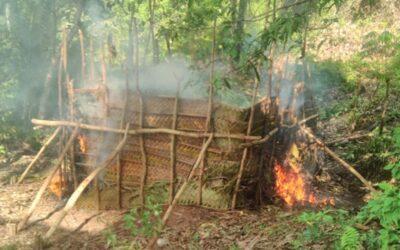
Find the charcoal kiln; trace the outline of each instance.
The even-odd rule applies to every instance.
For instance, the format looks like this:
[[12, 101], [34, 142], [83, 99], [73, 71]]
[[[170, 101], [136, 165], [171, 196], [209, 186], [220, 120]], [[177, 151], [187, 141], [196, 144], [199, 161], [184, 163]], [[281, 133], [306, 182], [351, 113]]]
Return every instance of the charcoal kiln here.
[[[184, 135], [173, 135], [165, 133], [143, 134], [143, 149], [140, 144], [141, 137], [136, 135], [128, 135], [127, 141], [120, 153], [118, 161], [114, 162], [102, 175], [100, 182], [104, 183], [97, 194], [95, 188], [82, 197], [82, 206], [96, 208], [95, 198], [100, 200], [100, 208], [118, 208], [118, 194], [117, 189], [121, 188], [121, 207], [129, 207], [140, 202], [139, 197], [124, 191], [131, 190], [139, 190], [143, 179], [143, 174], [146, 174], [146, 184], [147, 188], [156, 187], [161, 188], [160, 192], [175, 193], [180, 183], [187, 178], [202, 148], [204, 138], [188, 137]], [[209, 105], [207, 100], [182, 98], [148, 95], [141, 95], [136, 92], [129, 92], [127, 106], [123, 100], [114, 99], [102, 104], [102, 113], [82, 111], [77, 107], [80, 122], [90, 124], [101, 124], [107, 127], [118, 127], [123, 116], [131, 129], [147, 128], [158, 129], [173, 129], [190, 133], [207, 133], [207, 120]], [[215, 138], [207, 149], [204, 159], [204, 168], [196, 170], [194, 179], [180, 199], [180, 204], [199, 204], [199, 179], [202, 174], [202, 192], [201, 205], [217, 209], [225, 209], [229, 208], [237, 177], [241, 165], [243, 150], [243, 140], [229, 138]], [[268, 99], [262, 99], [252, 107], [241, 108], [222, 103], [214, 103], [211, 114], [211, 131], [216, 134], [235, 135], [241, 134], [245, 135], [247, 130], [251, 112], [253, 108], [253, 125], [250, 131], [249, 136], [261, 138], [265, 131], [269, 131], [276, 127], [274, 113], [270, 111], [274, 106], [269, 104]], [[75, 150], [75, 162], [78, 172], [89, 173], [112, 149], [118, 141], [119, 137], [112, 133], [96, 132], [88, 130], [82, 130], [78, 138]], [[247, 157], [238, 195], [240, 204], [245, 203], [245, 198], [255, 187], [261, 159], [261, 144], [249, 148], [249, 153]], [[85, 105], [96, 105], [97, 101], [93, 98], [93, 103], [85, 102]]]

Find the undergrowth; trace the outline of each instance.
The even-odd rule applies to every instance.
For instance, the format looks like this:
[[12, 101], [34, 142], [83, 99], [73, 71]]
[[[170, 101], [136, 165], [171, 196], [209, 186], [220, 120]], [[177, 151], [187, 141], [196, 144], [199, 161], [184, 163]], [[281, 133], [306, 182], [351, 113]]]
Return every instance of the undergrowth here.
[[392, 161], [384, 168], [392, 173], [392, 181], [378, 183], [379, 191], [373, 194], [371, 199], [356, 213], [353, 214], [344, 210], [333, 210], [329, 209], [317, 212], [305, 212], [299, 217], [299, 221], [305, 225], [305, 231], [298, 235], [297, 239], [293, 244], [293, 248], [300, 248], [309, 244], [327, 243], [335, 249], [360, 249], [364, 248], [371, 249], [381, 249], [388, 250], [400, 248], [400, 143], [400, 128], [396, 128], [393, 133], [393, 137], [395, 141], [393, 151], [389, 153]]

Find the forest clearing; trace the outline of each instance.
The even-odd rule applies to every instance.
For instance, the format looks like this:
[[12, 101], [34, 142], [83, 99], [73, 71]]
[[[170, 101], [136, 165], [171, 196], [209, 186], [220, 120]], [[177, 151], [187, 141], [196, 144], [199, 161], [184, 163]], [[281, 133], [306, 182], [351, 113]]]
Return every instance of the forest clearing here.
[[386, 249], [400, 249], [400, 15], [400, 2], [387, 0], [108, 0], [30, 0], [26, 1], [0, 0], [0, 243], [0, 249]]

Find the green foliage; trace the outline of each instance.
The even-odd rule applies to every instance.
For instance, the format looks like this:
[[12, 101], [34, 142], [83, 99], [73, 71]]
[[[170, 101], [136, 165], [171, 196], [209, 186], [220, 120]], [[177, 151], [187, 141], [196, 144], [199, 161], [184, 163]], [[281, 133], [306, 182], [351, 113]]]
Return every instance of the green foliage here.
[[117, 246], [118, 242], [118, 239], [116, 233], [110, 229], [104, 232], [104, 235], [106, 239], [106, 244], [107, 248], [109, 248], [113, 249]]
[[[340, 249], [359, 249], [366, 247], [373, 249], [397, 249], [400, 245], [400, 188], [399, 184], [400, 178], [400, 128], [396, 128], [393, 133], [394, 145], [390, 154], [392, 163], [387, 165], [385, 169], [390, 170], [393, 178], [393, 182], [383, 182], [378, 185], [380, 191], [373, 194], [373, 198], [367, 202], [356, 215], [351, 215], [345, 211], [341, 210], [336, 211], [332, 210], [328, 210], [317, 212], [313, 212], [303, 213], [298, 219], [306, 225], [306, 229], [298, 238], [296, 245], [298, 247], [311, 242], [320, 242], [325, 239], [330, 239], [334, 241], [335, 248]], [[359, 225], [367, 225], [368, 231], [357, 229]]]
[[344, 250], [350, 250], [361, 249], [360, 235], [358, 231], [354, 228], [350, 226], [345, 226], [342, 234], [340, 237], [339, 244], [338, 248]]
[[334, 223], [334, 219], [330, 214], [329, 216], [329, 211], [321, 211], [316, 213], [310, 212], [306, 212], [302, 214], [299, 218], [299, 221], [307, 224], [306, 230], [303, 233], [304, 240], [307, 242], [311, 242], [316, 240], [320, 240], [327, 236], [327, 235], [323, 229], [327, 227], [332, 226]]
[[144, 209], [140, 211], [138, 208], [131, 209], [130, 213], [124, 216], [125, 227], [130, 230], [132, 237], [139, 237], [137, 236], [148, 238], [159, 235], [161, 231], [162, 227], [161, 212], [162, 214], [162, 206], [157, 202], [153, 196], [147, 196], [146, 201], [146, 205]]

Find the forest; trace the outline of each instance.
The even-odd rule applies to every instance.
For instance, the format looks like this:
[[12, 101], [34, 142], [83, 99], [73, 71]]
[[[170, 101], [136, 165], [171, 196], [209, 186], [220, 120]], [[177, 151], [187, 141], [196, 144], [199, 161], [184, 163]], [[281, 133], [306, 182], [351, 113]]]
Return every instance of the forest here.
[[35, 0], [0, 0], [0, 235], [0, 249], [347, 249], [400, 249], [400, 15], [400, 1], [393, 0]]

